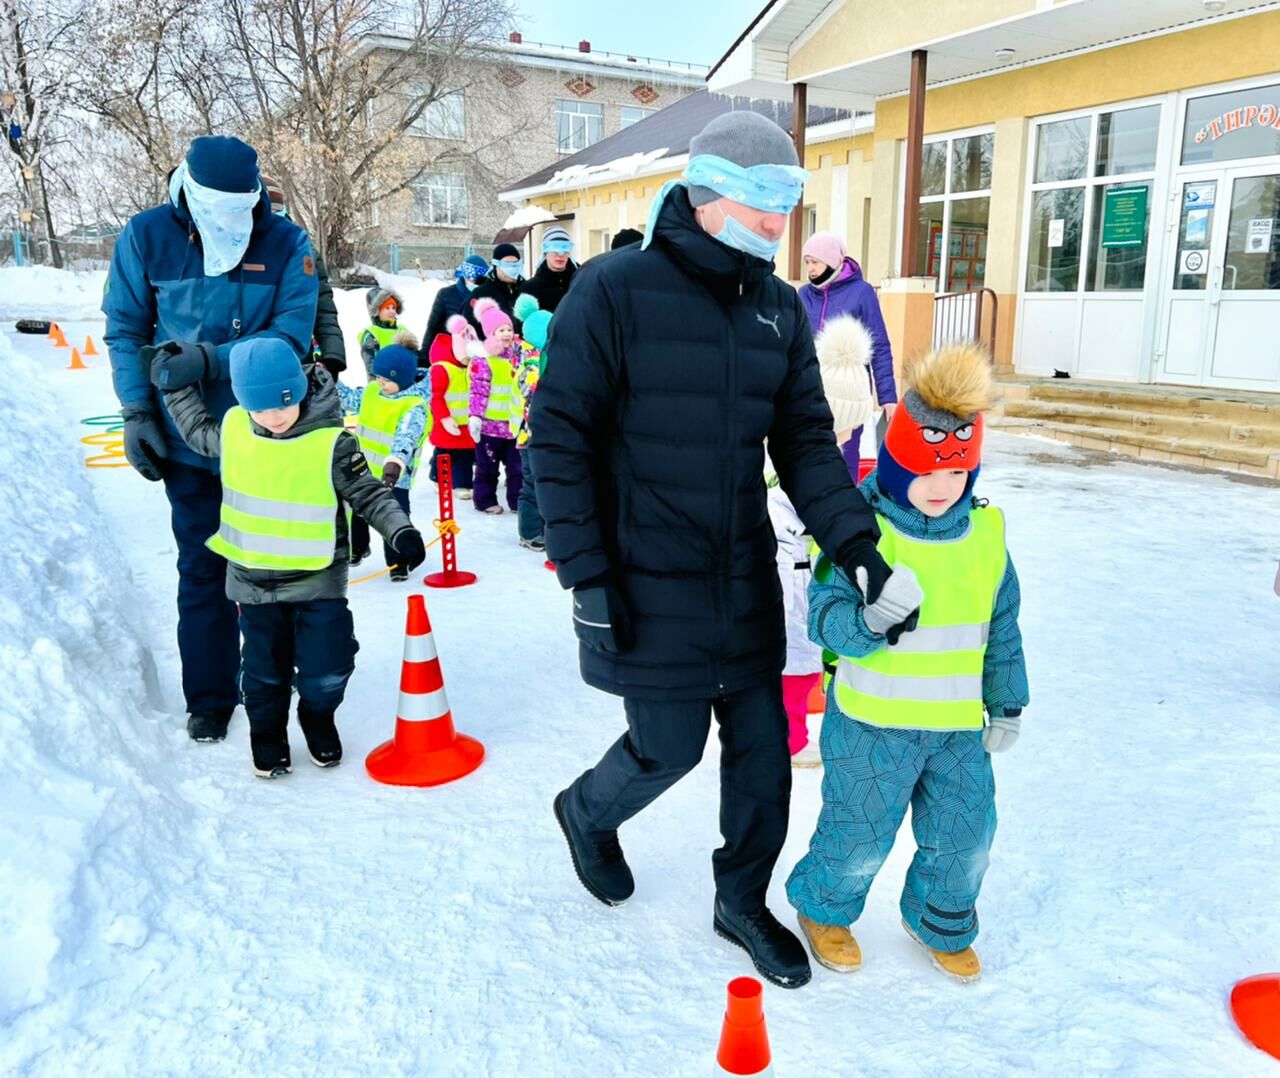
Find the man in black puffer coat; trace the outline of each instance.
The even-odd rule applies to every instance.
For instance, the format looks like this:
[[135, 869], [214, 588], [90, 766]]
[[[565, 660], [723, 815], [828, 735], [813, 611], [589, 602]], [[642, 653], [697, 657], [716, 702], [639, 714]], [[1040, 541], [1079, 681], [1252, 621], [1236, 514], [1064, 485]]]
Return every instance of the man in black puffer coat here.
[[[836, 444], [807, 317], [794, 289], [773, 275], [770, 257], [785, 224], [784, 212], [760, 212], [694, 182], [661, 195], [648, 246], [624, 249], [584, 265], [551, 324], [548, 367], [534, 398], [531, 443], [549, 554], [563, 586], [572, 588], [583, 678], [592, 686], [624, 697], [628, 730], [600, 762], [556, 798], [555, 809], [582, 883], [599, 901], [618, 906], [635, 886], [617, 839], [617, 828], [700, 762], [713, 712], [720, 723], [723, 847], [714, 854], [716, 932], [745, 948], [766, 979], [796, 988], [811, 974], [803, 947], [764, 905], [767, 886], [786, 834], [791, 777], [780, 677], [785, 657], [784, 612], [763, 480], [765, 440], [782, 485], [817, 541], [851, 577], [863, 570], [869, 604], [895, 595], [890, 571], [877, 552], [875, 517], [853, 485]], [[718, 118], [693, 141], [690, 158], [736, 166], [797, 163], [790, 139], [774, 124], [755, 113], [737, 112]], [[755, 229], [753, 241], [727, 224], [728, 216]]]

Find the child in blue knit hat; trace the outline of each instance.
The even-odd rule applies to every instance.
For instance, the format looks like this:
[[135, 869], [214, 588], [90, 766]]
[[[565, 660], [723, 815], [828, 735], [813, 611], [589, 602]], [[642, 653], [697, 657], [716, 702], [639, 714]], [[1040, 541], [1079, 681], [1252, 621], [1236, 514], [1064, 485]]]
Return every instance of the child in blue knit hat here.
[[319, 767], [335, 767], [343, 756], [334, 716], [344, 697], [358, 648], [347, 598], [347, 505], [383, 535], [401, 563], [412, 568], [425, 560], [424, 541], [390, 491], [373, 476], [354, 436], [342, 428], [342, 413], [331, 376], [320, 365], [303, 366], [289, 344], [278, 338], [258, 338], [237, 343], [230, 352], [231, 386], [237, 402], [219, 423], [210, 413], [196, 384], [183, 383], [173, 352], [161, 351], [152, 362], [152, 380], [165, 387], [164, 403], [187, 444], [200, 455], [220, 458], [222, 485], [220, 527], [207, 546], [227, 560], [227, 597], [239, 604], [242, 645], [241, 690], [248, 718], [255, 774], [265, 778], [278, 778], [292, 770], [287, 728], [294, 681], [299, 695], [298, 717], [312, 761]]
[[[361, 390], [338, 382], [337, 389], [343, 408], [348, 412], [357, 414], [357, 436], [372, 473], [388, 488], [405, 513], [409, 514], [411, 486], [417, 473], [423, 445], [432, 425], [426, 397], [427, 383], [416, 382], [417, 366], [416, 342], [402, 331], [397, 343], [381, 348], [374, 356], [372, 366], [373, 380]], [[351, 566], [358, 565], [369, 553], [369, 527], [361, 518], [355, 516], [352, 523]], [[398, 560], [389, 545], [384, 545], [385, 562], [391, 569], [390, 580], [400, 582], [408, 580], [409, 568]]]

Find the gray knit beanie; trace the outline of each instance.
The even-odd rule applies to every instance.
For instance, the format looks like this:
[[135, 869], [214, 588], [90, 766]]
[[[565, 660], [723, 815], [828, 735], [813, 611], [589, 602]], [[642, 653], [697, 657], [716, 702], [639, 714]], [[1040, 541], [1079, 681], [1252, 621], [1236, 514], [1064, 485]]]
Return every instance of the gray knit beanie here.
[[[745, 168], [763, 164], [795, 166], [799, 164], [794, 144], [791, 138], [779, 125], [760, 114], [750, 111], [731, 111], [715, 118], [689, 143], [689, 158], [704, 154], [718, 156]], [[712, 202], [723, 196], [710, 188], [690, 184], [688, 191], [689, 202], [695, 208]]]

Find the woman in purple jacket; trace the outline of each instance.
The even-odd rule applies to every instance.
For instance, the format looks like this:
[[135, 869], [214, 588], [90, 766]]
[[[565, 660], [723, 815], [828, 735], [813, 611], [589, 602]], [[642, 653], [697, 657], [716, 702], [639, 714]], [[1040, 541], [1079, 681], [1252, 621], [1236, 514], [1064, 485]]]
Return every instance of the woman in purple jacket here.
[[[818, 335], [828, 319], [845, 315], [852, 316], [863, 324], [872, 337], [873, 347], [870, 368], [874, 382], [876, 399], [885, 412], [885, 419], [890, 418], [898, 399], [894, 376], [892, 352], [875, 290], [864, 278], [857, 262], [848, 256], [843, 240], [833, 232], [821, 231], [813, 234], [803, 248], [804, 261], [809, 281], [798, 290], [808, 315], [813, 333]], [[853, 475], [856, 471], [862, 430], [858, 427], [844, 445], [843, 453]]]

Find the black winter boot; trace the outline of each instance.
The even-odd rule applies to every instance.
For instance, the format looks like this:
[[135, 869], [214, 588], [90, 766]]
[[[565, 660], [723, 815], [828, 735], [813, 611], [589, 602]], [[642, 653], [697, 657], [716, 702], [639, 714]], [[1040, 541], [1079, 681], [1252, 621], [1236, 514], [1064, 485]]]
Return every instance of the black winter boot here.
[[298, 709], [298, 720], [306, 741], [309, 756], [316, 766], [326, 768], [337, 766], [342, 760], [342, 746], [334, 720], [334, 711], [313, 710], [300, 701]]
[[767, 980], [781, 987], [795, 989], [807, 984], [811, 977], [811, 968], [804, 948], [799, 939], [779, 922], [764, 904], [749, 913], [731, 913], [716, 899], [713, 924], [716, 933], [723, 938], [743, 948], [750, 956], [757, 971]]
[[566, 789], [556, 796], [553, 806], [556, 818], [568, 843], [574, 868], [579, 880], [590, 894], [604, 904], [615, 907], [624, 904], [634, 893], [634, 879], [618, 841], [616, 831], [609, 832], [604, 839], [594, 839], [574, 829], [564, 809], [564, 803], [569, 793]]
[[406, 566], [397, 565], [391, 568], [389, 576], [391, 581], [396, 582], [403, 582], [408, 580], [410, 571]]
[[219, 742], [225, 739], [229, 722], [234, 709], [209, 712], [193, 712], [188, 716], [187, 730], [191, 740], [199, 742]]
[[251, 730], [250, 734], [254, 771], [258, 777], [272, 779], [282, 777], [292, 771], [290, 749], [286, 733], [282, 731], [278, 733], [258, 733]]
[[353, 547], [350, 551], [348, 564], [351, 568], [357, 566], [370, 555], [370, 549], [366, 547], [362, 549], [357, 549]]

